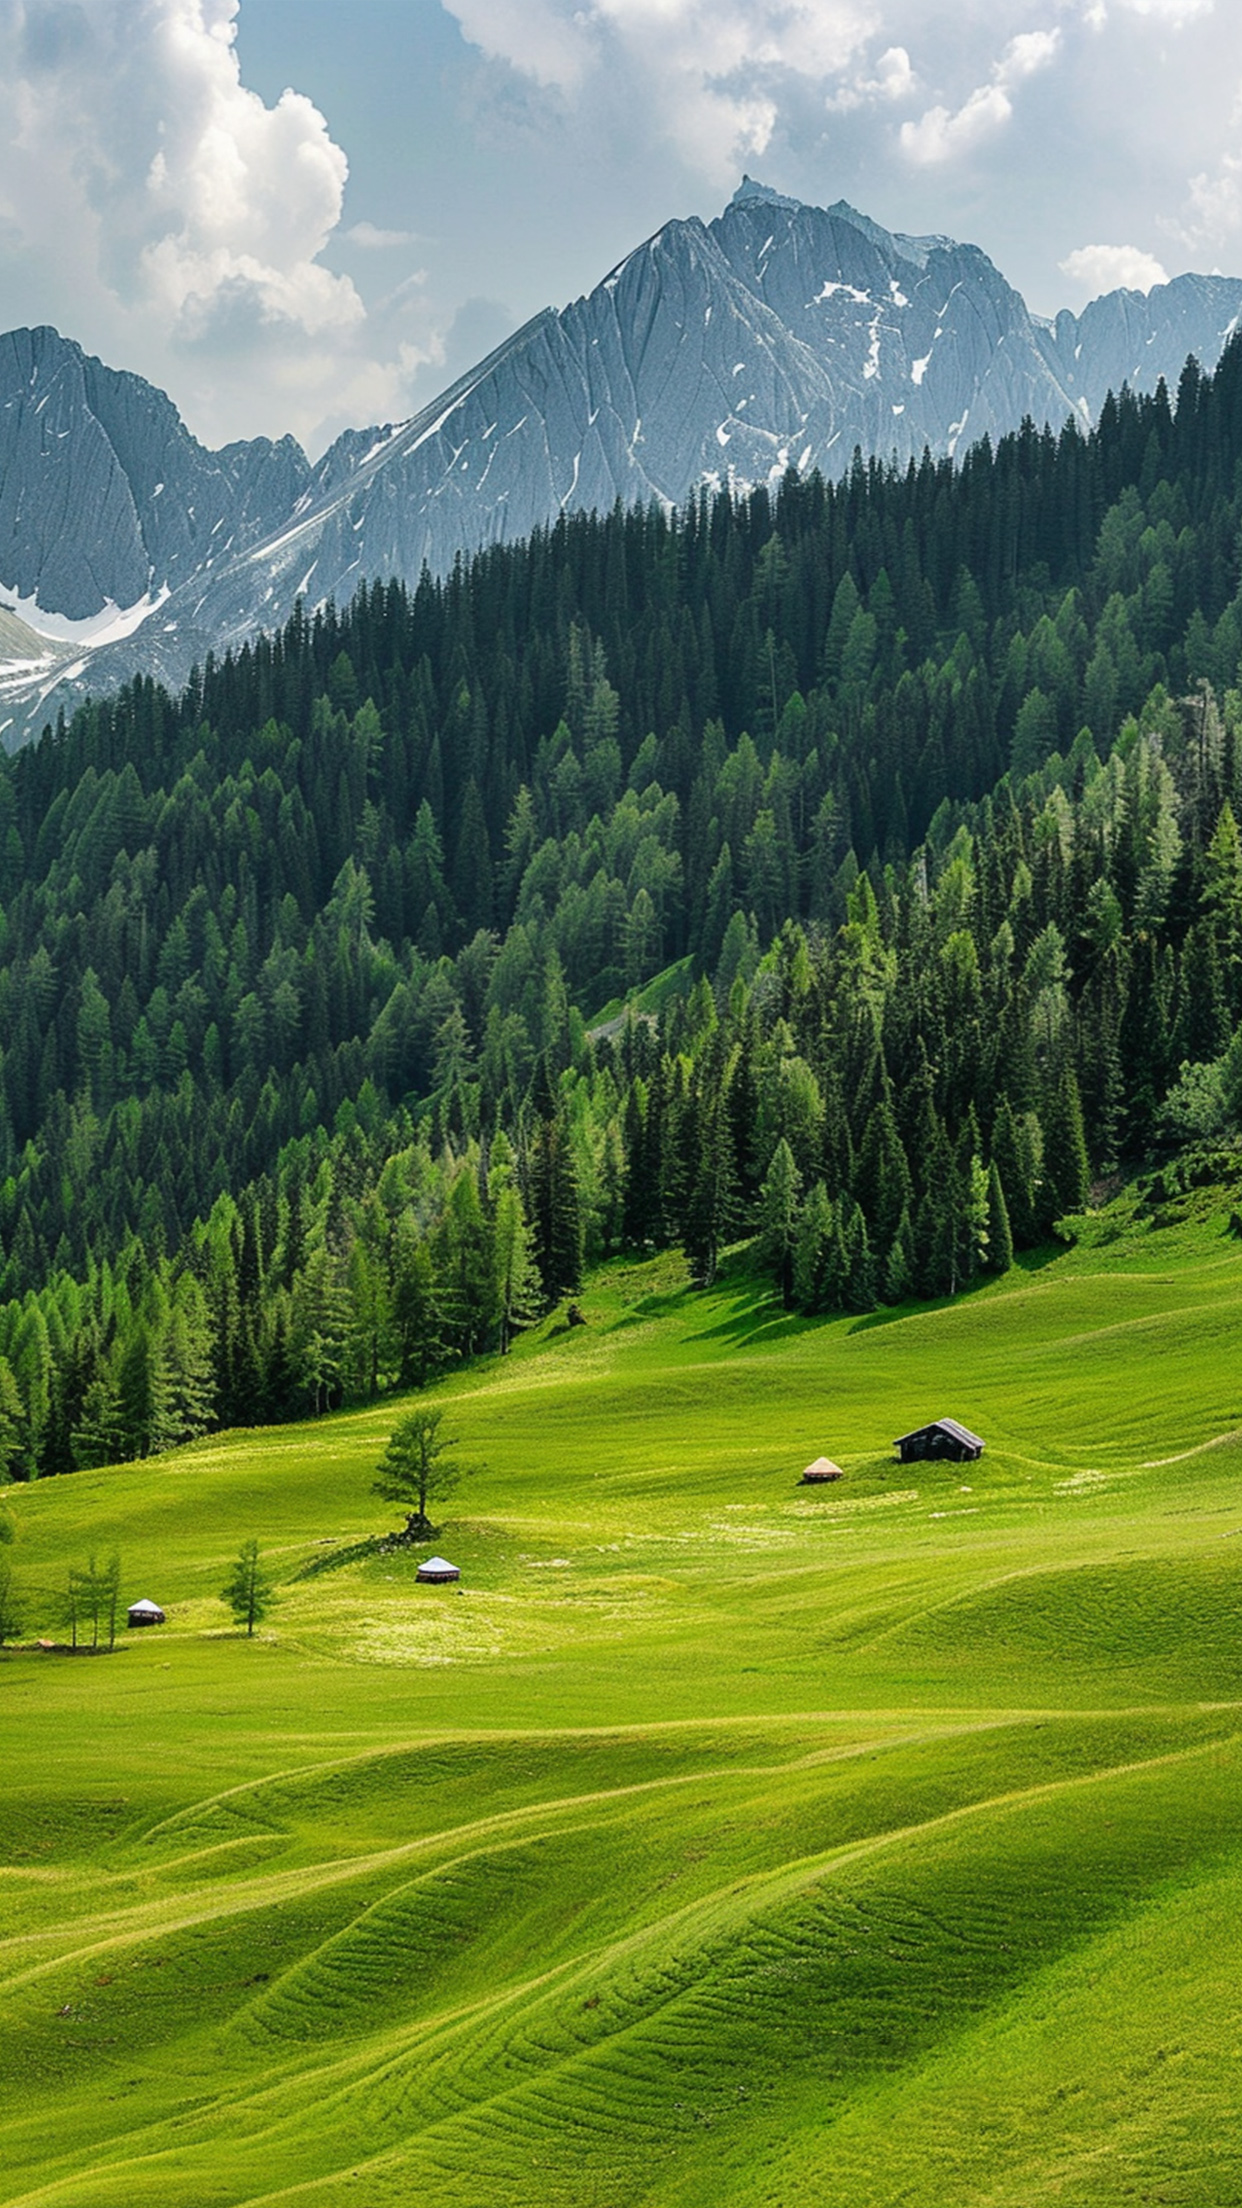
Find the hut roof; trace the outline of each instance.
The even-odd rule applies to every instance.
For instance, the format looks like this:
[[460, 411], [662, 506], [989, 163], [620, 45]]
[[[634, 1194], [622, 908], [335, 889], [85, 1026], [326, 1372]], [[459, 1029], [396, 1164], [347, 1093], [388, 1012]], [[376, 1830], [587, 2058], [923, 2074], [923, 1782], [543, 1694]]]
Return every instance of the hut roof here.
[[821, 1456], [808, 1465], [801, 1475], [801, 1482], [812, 1484], [831, 1481], [841, 1478], [843, 1474], [840, 1467], [826, 1457]]
[[460, 1578], [460, 1569], [441, 1557], [434, 1557], [423, 1562], [418, 1568], [416, 1577], [421, 1580]]
[[164, 1613], [160, 1606], [148, 1598], [144, 1598], [128, 1606], [127, 1615], [132, 1616], [138, 1614], [163, 1617]]
[[982, 1450], [984, 1441], [956, 1419], [946, 1417], [934, 1420], [898, 1438], [893, 1446], [900, 1447], [903, 1442], [915, 1439], [921, 1434], [933, 1430], [944, 1431], [964, 1445]]

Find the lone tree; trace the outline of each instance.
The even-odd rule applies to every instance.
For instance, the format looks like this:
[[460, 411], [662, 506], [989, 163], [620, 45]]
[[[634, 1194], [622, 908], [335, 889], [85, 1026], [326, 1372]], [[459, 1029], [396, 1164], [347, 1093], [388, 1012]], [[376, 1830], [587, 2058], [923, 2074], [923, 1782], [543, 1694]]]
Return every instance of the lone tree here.
[[23, 1629], [24, 1623], [23, 1606], [7, 1559], [0, 1559], [0, 1648], [9, 1640], [16, 1639]]
[[258, 1541], [253, 1538], [245, 1542], [220, 1596], [230, 1606], [236, 1623], [245, 1625], [247, 1636], [252, 1637], [255, 1625], [261, 1622], [276, 1598], [270, 1576], [259, 1560]]
[[443, 1414], [439, 1409], [415, 1409], [394, 1428], [372, 1486], [372, 1492], [407, 1509], [406, 1527], [398, 1539], [414, 1542], [428, 1537], [433, 1531], [427, 1512], [428, 1502], [444, 1500], [470, 1469], [447, 1453], [457, 1445], [457, 1437], [441, 1434]]

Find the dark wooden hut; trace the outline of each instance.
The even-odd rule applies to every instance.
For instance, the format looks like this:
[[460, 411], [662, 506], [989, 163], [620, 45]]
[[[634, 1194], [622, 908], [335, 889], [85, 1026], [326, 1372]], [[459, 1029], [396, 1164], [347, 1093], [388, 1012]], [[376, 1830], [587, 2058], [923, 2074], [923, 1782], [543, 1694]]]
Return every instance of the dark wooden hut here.
[[902, 1463], [924, 1460], [973, 1461], [980, 1457], [985, 1446], [983, 1440], [955, 1419], [943, 1418], [896, 1439], [894, 1446]]

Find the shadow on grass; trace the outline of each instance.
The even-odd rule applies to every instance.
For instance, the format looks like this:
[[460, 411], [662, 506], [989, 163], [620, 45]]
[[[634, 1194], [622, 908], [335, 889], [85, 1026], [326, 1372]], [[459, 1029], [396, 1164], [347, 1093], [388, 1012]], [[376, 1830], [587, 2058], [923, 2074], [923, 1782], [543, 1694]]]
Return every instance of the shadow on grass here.
[[735, 1309], [715, 1324], [700, 1327], [686, 1337], [695, 1343], [716, 1340], [753, 1342], [768, 1344], [809, 1330], [823, 1322], [796, 1311], [787, 1311], [774, 1295], [757, 1293], [754, 1302], [739, 1310]]
[[849, 1329], [851, 1335], [886, 1327], [910, 1318], [951, 1310], [971, 1301], [988, 1288], [996, 1285], [998, 1276], [988, 1275], [967, 1283], [953, 1295], [927, 1299], [909, 1298], [898, 1305], [881, 1307], [875, 1311], [857, 1316]]
[[1073, 1245], [1056, 1241], [1041, 1244], [1035, 1249], [1022, 1251], [1015, 1254], [1013, 1269], [1028, 1274], [1039, 1273], [1068, 1256]]

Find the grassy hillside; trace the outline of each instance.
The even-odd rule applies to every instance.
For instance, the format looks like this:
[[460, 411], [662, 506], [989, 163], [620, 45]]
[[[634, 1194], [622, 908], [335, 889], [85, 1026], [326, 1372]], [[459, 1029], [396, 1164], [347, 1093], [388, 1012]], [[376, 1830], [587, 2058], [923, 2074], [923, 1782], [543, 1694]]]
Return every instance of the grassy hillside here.
[[[336, 1557], [395, 1519], [367, 1491], [394, 1407], [307, 1427], [221, 1437], [163, 1462], [41, 1483], [11, 1497], [35, 1632], [67, 1565], [120, 1546], [127, 1593], [167, 1604], [171, 1622], [98, 1662], [12, 1654], [0, 1666], [4, 1729], [0, 2200], [28, 2208], [116, 2208], [143, 2192], [170, 2208], [438, 2200], [468, 2208], [653, 2208], [1092, 2204], [1151, 2199], [1209, 2207], [1242, 2194], [1237, 2064], [1242, 1923], [1242, 1250], [1203, 1193], [1157, 1230], [1123, 1202], [1067, 1252], [947, 1306], [831, 1323], [787, 1318], [740, 1264], [708, 1296], [687, 1291], [676, 1260], [607, 1269], [590, 1286], [585, 1330], [544, 1330], [437, 1392], [477, 1471], [436, 1543], [464, 1568], [462, 1588], [417, 1588], [410, 1556]], [[215, 1590], [252, 1532], [278, 1570], [282, 1601], [254, 1643], [234, 1635]], [[987, 1436], [979, 1466], [896, 1466], [890, 1437], [948, 1410]], [[800, 1466], [824, 1450], [846, 1468], [838, 1487], [800, 1491]]]

